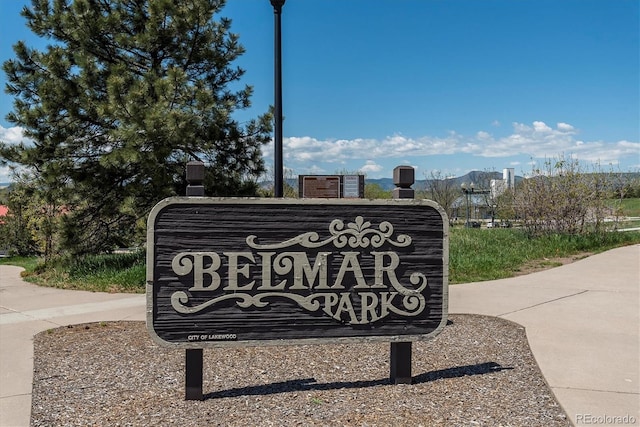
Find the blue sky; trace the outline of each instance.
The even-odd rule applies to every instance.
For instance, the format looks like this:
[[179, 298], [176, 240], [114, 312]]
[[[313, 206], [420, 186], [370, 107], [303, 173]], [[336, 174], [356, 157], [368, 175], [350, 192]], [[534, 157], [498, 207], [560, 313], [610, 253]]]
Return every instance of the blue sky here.
[[[512, 166], [518, 175], [531, 171], [531, 161], [541, 163], [546, 158], [574, 156], [587, 164], [633, 172], [640, 169], [640, 1], [630, 0], [286, 0], [282, 16], [284, 144], [284, 165], [295, 174], [331, 174], [344, 170], [365, 172], [370, 178], [391, 177], [394, 166], [402, 164], [415, 166], [418, 180], [435, 170], [447, 175], [462, 175], [471, 170], [499, 170]], [[232, 19], [232, 27], [247, 51], [237, 64], [247, 70], [242, 82], [254, 86], [253, 107], [238, 114], [240, 120], [263, 113], [273, 101], [273, 9], [268, 0], [228, 0], [222, 15]], [[11, 46], [21, 38], [33, 46], [45, 45], [30, 34], [18, 12], [26, 1], [8, 0], [0, 1], [0, 61], [13, 56]], [[13, 101], [3, 93], [0, 105], [0, 139], [11, 142], [19, 138], [21, 132], [5, 119]], [[264, 152], [267, 165], [273, 165], [271, 145]], [[7, 171], [0, 170], [1, 183]]]

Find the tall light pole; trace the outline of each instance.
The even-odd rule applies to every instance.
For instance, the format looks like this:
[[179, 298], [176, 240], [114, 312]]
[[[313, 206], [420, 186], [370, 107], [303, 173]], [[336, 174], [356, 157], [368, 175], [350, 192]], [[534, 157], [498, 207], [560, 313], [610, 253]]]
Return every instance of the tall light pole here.
[[286, 0], [270, 0], [274, 10], [275, 25], [274, 34], [274, 107], [275, 111], [274, 124], [274, 197], [283, 197], [283, 177], [284, 173], [283, 166], [283, 135], [282, 124], [283, 120], [282, 113], [282, 81], [281, 58], [281, 18], [282, 8]]

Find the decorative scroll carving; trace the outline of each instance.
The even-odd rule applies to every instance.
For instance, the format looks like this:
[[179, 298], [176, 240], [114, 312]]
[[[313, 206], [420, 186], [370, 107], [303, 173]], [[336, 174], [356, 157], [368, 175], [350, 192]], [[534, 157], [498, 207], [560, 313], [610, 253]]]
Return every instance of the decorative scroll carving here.
[[255, 249], [278, 249], [285, 248], [297, 245], [312, 249], [321, 247], [333, 242], [335, 248], [343, 248], [347, 245], [352, 248], [366, 248], [370, 246], [378, 248], [387, 243], [397, 247], [406, 247], [410, 245], [412, 240], [410, 236], [406, 235], [399, 235], [396, 241], [390, 238], [393, 234], [393, 225], [387, 221], [381, 222], [377, 229], [372, 229], [369, 221], [365, 222], [363, 216], [357, 216], [354, 222], [347, 224], [346, 229], [343, 220], [335, 219], [329, 224], [329, 231], [331, 236], [321, 241], [317, 232], [310, 232], [304, 233], [280, 243], [272, 244], [260, 244], [256, 243], [257, 236], [251, 235], [246, 238], [247, 245]]
[[[238, 299], [236, 303], [239, 307], [248, 308], [252, 306], [260, 308], [268, 306], [269, 302], [265, 299], [282, 298], [292, 300], [302, 308], [310, 312], [315, 312], [321, 309], [330, 316], [339, 321], [347, 321], [341, 317], [345, 314], [349, 319], [348, 324], [364, 324], [371, 323], [386, 317], [391, 313], [407, 317], [416, 316], [424, 310], [426, 303], [425, 297], [419, 293], [414, 293], [404, 296], [401, 300], [402, 308], [394, 304], [394, 300], [398, 293], [394, 292], [385, 292], [380, 299], [377, 294], [372, 292], [364, 292], [360, 294], [360, 298], [366, 298], [369, 302], [376, 301], [373, 305], [361, 305], [360, 319], [354, 310], [350, 292], [338, 293], [320, 293], [303, 296], [298, 294], [279, 292], [268, 292], [255, 295], [240, 293], [229, 294], [217, 297], [199, 305], [193, 306], [186, 305], [189, 301], [189, 295], [182, 291], [177, 291], [171, 297], [171, 304], [176, 311], [183, 314], [194, 314], [225, 300]], [[371, 307], [376, 307], [375, 311], [371, 311]], [[319, 303], [322, 298], [323, 304]]]

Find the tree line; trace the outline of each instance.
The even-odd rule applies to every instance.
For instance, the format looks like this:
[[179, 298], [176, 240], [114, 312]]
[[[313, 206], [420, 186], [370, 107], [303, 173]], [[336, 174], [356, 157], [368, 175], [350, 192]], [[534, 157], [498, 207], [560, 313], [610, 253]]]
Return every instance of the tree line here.
[[486, 191], [476, 191], [472, 202], [461, 196], [461, 190], [454, 177], [445, 177], [438, 171], [433, 171], [426, 181], [425, 196], [439, 203], [447, 212], [451, 219], [455, 216], [456, 209], [467, 209], [466, 202], [481, 206], [495, 218], [504, 220], [517, 221], [531, 237], [549, 234], [578, 234], [595, 233], [607, 230], [605, 219], [620, 219], [624, 214], [620, 208], [620, 199], [640, 197], [640, 174], [604, 171], [597, 165], [586, 166], [577, 159], [560, 156], [534, 165], [528, 175], [527, 179], [522, 179], [512, 188], [501, 186], [492, 190], [490, 181], [494, 174], [490, 172], [481, 172], [477, 174], [478, 180], [474, 188]]

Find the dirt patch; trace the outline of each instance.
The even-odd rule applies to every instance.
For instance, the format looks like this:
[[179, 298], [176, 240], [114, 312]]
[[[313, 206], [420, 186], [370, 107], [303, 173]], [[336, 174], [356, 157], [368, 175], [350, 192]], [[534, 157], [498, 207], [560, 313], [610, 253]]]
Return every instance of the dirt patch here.
[[590, 252], [584, 252], [565, 257], [559, 257], [547, 258], [532, 260], [520, 266], [518, 269], [514, 271], [514, 276], [521, 276], [557, 267], [578, 261], [594, 254]]

